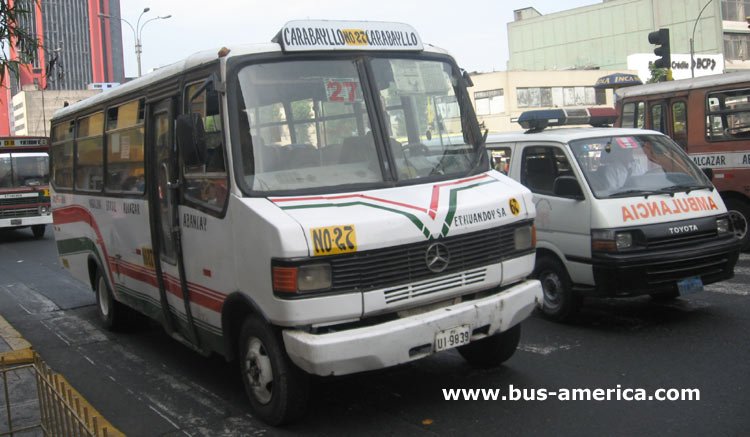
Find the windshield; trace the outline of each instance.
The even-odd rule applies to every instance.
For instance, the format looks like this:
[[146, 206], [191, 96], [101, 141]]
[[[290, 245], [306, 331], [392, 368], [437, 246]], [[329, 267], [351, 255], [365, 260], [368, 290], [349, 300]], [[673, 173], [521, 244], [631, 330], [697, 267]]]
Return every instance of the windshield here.
[[664, 136], [652, 135], [630, 135], [580, 140], [571, 142], [570, 147], [595, 196], [601, 198], [660, 193], [671, 193], [712, 187], [711, 183], [703, 173], [672, 140]]
[[[376, 94], [368, 93], [361, 78], [366, 76], [366, 59], [297, 60], [249, 65], [238, 72], [241, 95], [238, 118], [242, 173], [248, 186], [255, 191], [289, 191], [359, 184], [381, 185], [387, 180], [407, 181], [443, 175], [463, 175], [471, 170], [475, 155], [473, 146], [466, 143], [464, 127], [470, 124], [462, 121], [456, 91], [460, 78], [453, 74], [451, 64], [442, 61], [374, 58], [369, 61], [377, 89]], [[388, 142], [390, 160], [381, 144]], [[384, 115], [378, 116], [378, 109], [386, 110]]]
[[26, 186], [48, 185], [49, 181], [48, 173], [49, 165], [48, 155], [44, 153], [14, 153], [12, 154], [0, 154], [0, 188], [12, 188]]

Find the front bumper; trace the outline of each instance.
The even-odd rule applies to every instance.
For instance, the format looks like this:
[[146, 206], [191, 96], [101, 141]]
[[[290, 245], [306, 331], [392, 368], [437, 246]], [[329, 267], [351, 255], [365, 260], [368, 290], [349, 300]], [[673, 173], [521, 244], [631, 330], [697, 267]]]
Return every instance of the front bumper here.
[[415, 360], [433, 354], [435, 334], [440, 331], [468, 324], [473, 331], [471, 342], [509, 329], [528, 317], [534, 309], [542, 300], [542, 286], [537, 280], [527, 280], [491, 296], [457, 304], [421, 314], [395, 320], [377, 325], [324, 334], [315, 334], [291, 329], [283, 331], [283, 335], [286, 351], [295, 364], [309, 373], [323, 376], [348, 374], [388, 367]]
[[586, 290], [590, 293], [603, 296], [633, 296], [651, 293], [677, 292], [677, 281], [691, 277], [699, 276], [704, 285], [733, 278], [733, 270], [739, 256], [740, 245], [739, 240], [733, 239], [718, 239], [710, 243], [706, 243], [685, 248], [637, 254], [616, 254], [593, 258], [594, 281], [596, 285], [593, 290]]
[[47, 214], [45, 215], [33, 216], [29, 217], [9, 218], [4, 218], [0, 219], [0, 228], [19, 227], [24, 227], [28, 226], [46, 224], [50, 224], [53, 222], [53, 218], [51, 214]]

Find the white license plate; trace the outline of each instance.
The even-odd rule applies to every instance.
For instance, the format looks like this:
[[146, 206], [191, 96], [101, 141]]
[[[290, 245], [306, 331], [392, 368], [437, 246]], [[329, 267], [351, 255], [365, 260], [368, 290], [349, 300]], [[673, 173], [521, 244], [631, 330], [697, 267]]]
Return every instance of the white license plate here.
[[692, 294], [703, 291], [703, 284], [700, 276], [693, 277], [687, 278], [677, 282], [678, 290], [680, 295], [685, 295]]
[[460, 326], [438, 332], [435, 337], [435, 352], [451, 349], [459, 346], [467, 344], [470, 342], [471, 334], [471, 330], [470, 325], [462, 325]]

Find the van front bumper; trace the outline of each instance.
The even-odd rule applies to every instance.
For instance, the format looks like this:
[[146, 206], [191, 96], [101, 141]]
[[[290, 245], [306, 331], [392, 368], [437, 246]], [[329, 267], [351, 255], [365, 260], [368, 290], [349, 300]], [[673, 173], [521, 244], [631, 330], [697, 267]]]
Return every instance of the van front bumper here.
[[282, 332], [287, 353], [295, 364], [309, 373], [323, 376], [348, 374], [393, 366], [415, 360], [433, 354], [435, 336], [438, 332], [469, 324], [472, 331], [472, 342], [507, 330], [524, 320], [542, 300], [542, 286], [537, 280], [527, 280], [490, 296], [391, 321], [376, 325], [323, 334], [313, 334], [305, 331], [288, 329]]

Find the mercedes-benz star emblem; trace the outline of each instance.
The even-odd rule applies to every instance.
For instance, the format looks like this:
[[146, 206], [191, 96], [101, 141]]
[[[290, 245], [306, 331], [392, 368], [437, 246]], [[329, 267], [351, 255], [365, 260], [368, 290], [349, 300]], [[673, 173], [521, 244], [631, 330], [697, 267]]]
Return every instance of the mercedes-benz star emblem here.
[[432, 243], [427, 249], [425, 255], [425, 259], [427, 267], [431, 272], [438, 273], [443, 271], [448, 267], [450, 260], [450, 254], [447, 246], [441, 243]]

